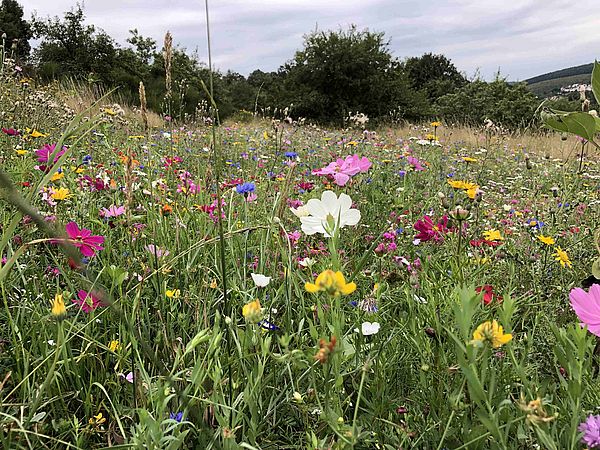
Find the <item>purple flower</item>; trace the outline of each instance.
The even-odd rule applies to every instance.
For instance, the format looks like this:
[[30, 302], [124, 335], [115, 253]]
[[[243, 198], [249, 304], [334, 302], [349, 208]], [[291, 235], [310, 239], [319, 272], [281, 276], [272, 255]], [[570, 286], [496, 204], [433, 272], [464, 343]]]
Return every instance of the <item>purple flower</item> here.
[[183, 412], [179, 411], [181, 412], [174, 413], [170, 413], [170, 414], [169, 418], [174, 420], [180, 423], [182, 421], [183, 417]]
[[600, 448], [600, 415], [590, 415], [584, 422], [580, 424], [578, 430], [583, 433], [582, 442], [591, 448]]

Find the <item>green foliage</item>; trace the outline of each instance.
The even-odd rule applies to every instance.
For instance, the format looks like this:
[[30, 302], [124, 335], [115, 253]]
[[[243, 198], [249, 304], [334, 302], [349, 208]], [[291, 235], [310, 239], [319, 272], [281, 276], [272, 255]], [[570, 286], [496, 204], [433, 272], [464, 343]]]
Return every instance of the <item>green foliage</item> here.
[[[578, 136], [590, 142], [597, 148], [600, 147], [595, 141], [597, 133], [600, 132], [600, 120], [597, 114], [585, 112], [567, 112], [551, 109], [546, 109], [541, 112], [541, 117], [546, 127], [562, 132], [570, 133]], [[593, 69], [591, 82], [593, 94], [596, 100], [600, 99], [600, 63], [595, 62]]]
[[481, 80], [476, 80], [467, 84], [453, 93], [445, 95], [439, 98], [436, 105], [439, 112], [446, 120], [473, 125], [481, 125], [488, 119], [507, 128], [516, 128], [528, 126], [534, 119], [534, 115], [539, 103], [535, 96], [529, 91], [524, 83], [511, 84], [502, 79], [498, 78], [492, 82], [485, 82]]
[[286, 64], [283, 68], [287, 93], [297, 115], [323, 122], [343, 123], [351, 113], [361, 112], [370, 117], [381, 117], [394, 109], [399, 108], [403, 111], [405, 117], [411, 119], [417, 118], [426, 112], [427, 105], [422, 95], [410, 89], [410, 83], [397, 60], [392, 57], [383, 33], [371, 32], [367, 30], [360, 31], [353, 26], [347, 30], [323, 32], [313, 32], [305, 37], [303, 50], [297, 52], [293, 60]]
[[460, 74], [452, 62], [443, 55], [439, 55], [430, 53], [427, 53], [419, 57], [408, 58], [404, 64], [405, 70], [411, 82], [412, 87], [418, 90], [424, 90], [427, 94], [428, 100], [434, 101], [443, 95], [454, 92], [458, 88], [465, 85], [467, 81], [464, 76]]
[[33, 32], [29, 23], [23, 17], [23, 7], [15, 0], [2, 0], [0, 7], [0, 35], [6, 33], [6, 45], [9, 56], [12, 54], [18, 59], [27, 59], [30, 53], [31, 48], [28, 41], [33, 37]]

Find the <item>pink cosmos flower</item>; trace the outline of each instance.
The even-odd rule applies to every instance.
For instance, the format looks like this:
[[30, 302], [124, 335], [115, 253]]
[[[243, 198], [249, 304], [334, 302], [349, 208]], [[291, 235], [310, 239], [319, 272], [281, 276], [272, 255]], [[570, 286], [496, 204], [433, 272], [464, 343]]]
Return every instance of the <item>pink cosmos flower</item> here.
[[447, 227], [448, 218], [445, 214], [440, 221], [435, 226], [430, 216], [425, 215], [422, 219], [418, 220], [414, 225], [414, 229], [420, 232], [414, 237], [421, 242], [426, 242], [433, 239], [436, 242], [442, 242], [444, 239], [444, 235], [449, 231]]
[[596, 336], [600, 336], [600, 284], [593, 284], [590, 288], [588, 292], [580, 288], [575, 288], [571, 290], [569, 296], [571, 306], [581, 322], [582, 327], [583, 326], [587, 325], [589, 331]]
[[364, 173], [368, 171], [372, 164], [365, 156], [361, 158], [356, 154], [348, 156], [344, 159], [339, 158], [325, 167], [317, 170], [313, 170], [313, 175], [323, 175], [332, 176], [336, 184], [343, 187], [350, 179], [350, 178], [359, 173]]
[[95, 252], [104, 248], [100, 246], [104, 241], [104, 236], [96, 235], [92, 235], [91, 230], [83, 228], [81, 230], [75, 222], [69, 222], [66, 226], [66, 232], [71, 242], [71, 244], [80, 249], [83, 256], [88, 257], [94, 256]]
[[407, 157], [407, 162], [413, 167], [414, 171], [422, 171], [426, 170], [422, 165], [420, 161], [417, 158], [410, 156]]
[[[57, 144], [46, 144], [35, 152], [38, 157], [37, 161], [41, 163], [48, 163], [49, 158], [55, 150]], [[64, 146], [59, 152], [55, 155], [53, 163], [56, 163], [60, 157], [65, 153], [66, 149]]]
[[78, 304], [85, 313], [89, 313], [93, 311], [99, 307], [103, 307], [108, 306], [103, 303], [96, 292], [88, 292], [84, 290], [79, 290], [78, 293], [77, 298], [72, 299], [73, 303]]
[[122, 206], [111, 205], [107, 210], [107, 208], [103, 208], [99, 213], [100, 216], [106, 218], [112, 218], [120, 216], [124, 214], [125, 212], [125, 208], [126, 207]]

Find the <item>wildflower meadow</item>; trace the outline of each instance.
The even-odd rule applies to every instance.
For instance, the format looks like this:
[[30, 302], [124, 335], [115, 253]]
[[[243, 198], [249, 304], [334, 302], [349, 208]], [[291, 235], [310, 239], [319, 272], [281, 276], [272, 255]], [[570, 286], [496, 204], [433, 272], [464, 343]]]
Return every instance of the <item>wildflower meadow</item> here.
[[[371, 129], [365, 120], [343, 129], [324, 128], [286, 117], [220, 121], [215, 113], [203, 120], [184, 122], [165, 114], [150, 126], [144, 108], [128, 114], [103, 97], [76, 113], [49, 87], [37, 87], [5, 67], [0, 84], [2, 95], [0, 249], [0, 443], [6, 449], [123, 448], [174, 449], [600, 449], [600, 346], [600, 169], [596, 138], [600, 125], [594, 114], [545, 111], [546, 130], [509, 136], [487, 127], [472, 130], [467, 139], [457, 138], [458, 130], [440, 120], [402, 128], [384, 125]], [[575, 158], [559, 156], [558, 147], [574, 149]], [[600, 96], [600, 82], [593, 82], [595, 96]], [[536, 143], [549, 143], [542, 152]]]

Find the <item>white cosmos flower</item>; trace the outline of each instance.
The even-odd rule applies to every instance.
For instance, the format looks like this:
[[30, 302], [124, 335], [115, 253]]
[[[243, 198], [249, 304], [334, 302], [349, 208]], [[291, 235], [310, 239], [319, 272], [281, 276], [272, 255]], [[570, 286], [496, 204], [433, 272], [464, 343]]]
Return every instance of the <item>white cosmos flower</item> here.
[[377, 322], [363, 322], [361, 328], [362, 334], [365, 336], [373, 335], [378, 333], [380, 329], [380, 324]]
[[272, 278], [261, 274], [251, 273], [251, 276], [254, 282], [257, 287], [265, 287], [270, 283], [271, 279]]
[[335, 230], [340, 229], [349, 225], [356, 225], [360, 220], [361, 216], [359, 210], [355, 209], [351, 209], [352, 201], [348, 195], [343, 193], [338, 197], [334, 192], [329, 190], [322, 193], [321, 199], [310, 199], [305, 206], [310, 215], [300, 218], [302, 225], [301, 227], [303, 232], [308, 235], [320, 233], [327, 237], [331, 237]]
[[299, 218], [308, 216], [310, 214], [306, 206], [300, 206], [297, 208], [290, 208], [290, 210], [295, 216]]

